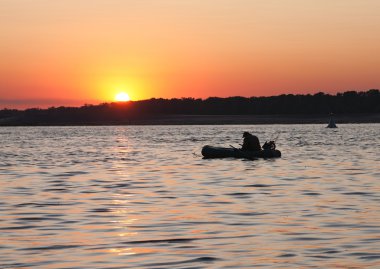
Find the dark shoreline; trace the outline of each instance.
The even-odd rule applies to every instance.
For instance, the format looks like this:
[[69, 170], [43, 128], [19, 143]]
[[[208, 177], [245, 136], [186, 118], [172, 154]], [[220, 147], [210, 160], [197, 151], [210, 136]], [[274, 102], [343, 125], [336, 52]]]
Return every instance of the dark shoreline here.
[[[0, 126], [100, 126], [123, 125], [240, 125], [263, 124], [327, 124], [329, 120], [329, 115], [323, 115], [317, 114], [319, 115], [160, 115], [129, 118], [121, 121], [97, 121], [75, 122], [24, 122], [9, 118], [0, 120]], [[343, 114], [335, 115], [334, 119], [337, 125], [342, 124], [348, 124], [352, 123], [356, 124], [365, 123], [380, 123], [380, 113], [374, 114]]]
[[224, 98], [216, 97], [210, 97], [206, 99], [197, 99], [191, 98], [171, 99], [155, 98], [137, 101], [104, 103], [96, 105], [86, 105], [79, 107], [51, 107], [46, 109], [32, 108], [24, 110], [10, 109], [0, 110], [0, 126], [25, 126], [106, 125], [209, 125], [232, 124], [328, 124], [331, 112], [337, 124], [352, 123], [380, 123], [380, 91], [376, 89], [371, 89], [365, 92], [348, 91], [331, 95], [320, 92], [313, 95], [296, 95], [290, 94], [267, 97], [241, 97], [237, 96]]

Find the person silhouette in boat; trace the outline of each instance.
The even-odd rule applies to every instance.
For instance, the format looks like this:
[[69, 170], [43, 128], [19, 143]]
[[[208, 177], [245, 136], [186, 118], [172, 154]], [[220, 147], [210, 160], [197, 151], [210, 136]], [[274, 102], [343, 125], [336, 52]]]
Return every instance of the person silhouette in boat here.
[[248, 132], [244, 132], [243, 135], [244, 140], [243, 141], [242, 150], [253, 151], [258, 151], [262, 150], [258, 137]]

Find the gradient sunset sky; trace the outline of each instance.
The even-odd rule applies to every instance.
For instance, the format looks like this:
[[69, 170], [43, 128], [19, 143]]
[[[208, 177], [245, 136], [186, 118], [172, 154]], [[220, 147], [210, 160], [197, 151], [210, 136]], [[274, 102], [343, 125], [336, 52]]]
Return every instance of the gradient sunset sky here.
[[239, 96], [265, 96], [286, 93], [314, 93], [320, 91], [334, 93], [349, 90], [365, 90], [380, 87], [380, 0], [0, 0], [0, 107], [44, 107], [54, 105], [79, 105], [112, 101], [117, 93], [124, 91], [134, 100], [157, 98], [193, 97], [197, 98]]

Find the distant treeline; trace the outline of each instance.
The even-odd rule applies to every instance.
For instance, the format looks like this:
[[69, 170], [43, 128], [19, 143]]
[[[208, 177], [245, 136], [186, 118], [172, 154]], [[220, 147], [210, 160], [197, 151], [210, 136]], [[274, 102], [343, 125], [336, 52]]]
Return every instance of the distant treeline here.
[[230, 97], [226, 98], [212, 97], [205, 99], [184, 98], [178, 99], [153, 99], [120, 103], [105, 103], [98, 105], [85, 105], [81, 107], [53, 107], [46, 109], [39, 109], [35, 108], [23, 110], [6, 109], [0, 110], [0, 125], [22, 125], [45, 124], [100, 124], [125, 123], [154, 116], [167, 115], [308, 115], [333, 113], [337, 114], [380, 113], [380, 90], [372, 89], [364, 92], [349, 91], [332, 95], [320, 92], [312, 95], [299, 95], [287, 94], [269, 97]]

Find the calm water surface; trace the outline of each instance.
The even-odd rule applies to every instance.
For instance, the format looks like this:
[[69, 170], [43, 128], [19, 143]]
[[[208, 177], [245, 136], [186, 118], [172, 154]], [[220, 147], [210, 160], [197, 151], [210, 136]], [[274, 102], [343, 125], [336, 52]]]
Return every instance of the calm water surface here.
[[[0, 268], [380, 268], [380, 124], [340, 125], [338, 129], [326, 129], [324, 125], [195, 126], [56, 127], [36, 127], [0, 128]], [[284, 155], [281, 159], [252, 161], [231, 159], [203, 160], [200, 155], [201, 147], [206, 144], [222, 146], [238, 146], [243, 131], [251, 131], [264, 140], [279, 136], [277, 145]]]

